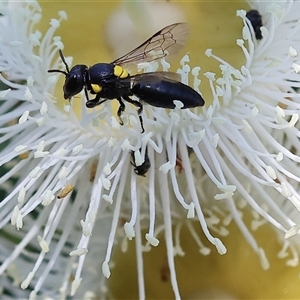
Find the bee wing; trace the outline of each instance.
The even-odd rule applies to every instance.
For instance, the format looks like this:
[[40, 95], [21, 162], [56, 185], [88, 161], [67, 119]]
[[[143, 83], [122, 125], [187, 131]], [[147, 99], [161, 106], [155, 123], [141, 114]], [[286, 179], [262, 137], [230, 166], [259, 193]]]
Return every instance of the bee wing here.
[[150, 84], [157, 83], [161, 82], [162, 80], [167, 81], [173, 81], [180, 82], [181, 78], [180, 74], [175, 73], [171, 72], [151, 72], [147, 73], [139, 74], [124, 78], [119, 78], [116, 84], [116, 87], [120, 88], [125, 87], [129, 84], [128, 83], [136, 84], [142, 81]]
[[146, 81], [150, 83], [154, 83], [159, 82], [163, 80], [168, 81], [174, 81], [179, 82], [181, 81], [181, 77], [180, 74], [175, 73], [171, 72], [150, 72], [148, 73], [138, 74], [130, 77], [132, 82], [136, 83], [140, 81]]
[[164, 28], [159, 31], [139, 46], [125, 55], [119, 58], [112, 62], [113, 64], [118, 65], [132, 64], [136, 64], [144, 62], [150, 62], [154, 60], [160, 59], [164, 57], [169, 54], [175, 54], [182, 48], [185, 43], [186, 39], [188, 35], [188, 27], [187, 23], [175, 23]]

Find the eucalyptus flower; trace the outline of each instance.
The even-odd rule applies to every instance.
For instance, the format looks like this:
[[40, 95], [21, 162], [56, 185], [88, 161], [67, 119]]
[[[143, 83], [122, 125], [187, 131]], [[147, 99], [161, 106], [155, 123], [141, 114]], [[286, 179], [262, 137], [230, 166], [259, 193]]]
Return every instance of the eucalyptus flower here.
[[[209, 82], [210, 94], [203, 109], [180, 110], [182, 104], [177, 100], [174, 111], [145, 105], [143, 116], [145, 132], [142, 135], [136, 109], [128, 104], [123, 115], [124, 126], [120, 125], [115, 113], [114, 101], [109, 101], [94, 109], [86, 109], [84, 93], [62, 104], [63, 95], [55, 92], [57, 87], [61, 90], [60, 74], [48, 74], [49, 69], [66, 69], [57, 52], [64, 47], [61, 38], [55, 36], [55, 31], [67, 15], [61, 10], [57, 19], [52, 19], [49, 30], [43, 35], [34, 28], [41, 17], [40, 7], [35, 1], [25, 1], [21, 6], [1, 2], [0, 37], [0, 79], [3, 85], [0, 95], [0, 163], [1, 167], [0, 188], [1, 195], [0, 208], [0, 283], [2, 295], [11, 295], [15, 298], [30, 296], [91, 298], [99, 298], [111, 293], [108, 289], [106, 280], [113, 271], [112, 252], [117, 247], [125, 251], [129, 240], [135, 240], [139, 297], [146, 298], [144, 275], [143, 253], [159, 246], [163, 239], [166, 245], [167, 268], [175, 299], [181, 298], [174, 257], [185, 254], [180, 235], [182, 226], [186, 226], [190, 236], [195, 240], [201, 255], [209, 255], [212, 250], [198, 234], [200, 228], [209, 243], [222, 255], [228, 251], [221, 237], [230, 234], [225, 226], [234, 221], [266, 270], [270, 267], [268, 257], [253, 235], [252, 230], [268, 223], [273, 227], [282, 245], [281, 255], [289, 266], [297, 266], [299, 262], [299, 184], [300, 178], [299, 161], [299, 79], [300, 63], [297, 54], [300, 44], [299, 2], [285, 1], [268, 3], [258, 1], [250, 3], [262, 16], [261, 39], [257, 40], [253, 27], [244, 10], [236, 11], [243, 24], [241, 35], [236, 41], [246, 57], [243, 66], [237, 69], [215, 55], [213, 49], [207, 49], [206, 55], [219, 63], [220, 76], [196, 66], [191, 68], [187, 54], [181, 59], [178, 71], [182, 81], [201, 93], [201, 77]], [[148, 156], [150, 164], [146, 177], [136, 175], [132, 161], [139, 168]], [[168, 71], [169, 66], [165, 59], [145, 67], [144, 72], [154, 71], [158, 68]], [[248, 210], [253, 218], [250, 228], [242, 216]], [[67, 64], [72, 67], [72, 58], [66, 57]]]

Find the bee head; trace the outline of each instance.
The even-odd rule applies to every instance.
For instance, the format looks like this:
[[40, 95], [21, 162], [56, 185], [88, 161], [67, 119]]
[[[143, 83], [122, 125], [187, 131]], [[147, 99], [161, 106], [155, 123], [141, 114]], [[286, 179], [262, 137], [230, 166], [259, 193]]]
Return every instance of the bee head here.
[[66, 71], [55, 69], [48, 70], [49, 73], [61, 73], [65, 75], [65, 82], [63, 87], [64, 95], [64, 99], [72, 99], [70, 98], [77, 94], [84, 88], [86, 80], [85, 81], [86, 72], [88, 68], [86, 65], [76, 65], [70, 69], [67, 63], [61, 50], [59, 50], [59, 53], [62, 60], [66, 68]]

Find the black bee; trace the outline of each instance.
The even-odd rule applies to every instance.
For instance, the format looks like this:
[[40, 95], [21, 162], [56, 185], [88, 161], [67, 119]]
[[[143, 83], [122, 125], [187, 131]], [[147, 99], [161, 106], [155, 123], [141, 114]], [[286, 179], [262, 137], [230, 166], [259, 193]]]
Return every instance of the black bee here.
[[144, 162], [139, 166], [136, 165], [134, 154], [134, 151], [131, 152], [132, 160], [131, 164], [134, 166], [134, 171], [137, 175], [141, 176], [146, 177], [145, 174], [147, 173], [151, 166], [150, 159], [149, 160], [148, 151], [146, 147], [145, 153]]
[[[142, 130], [144, 133], [143, 120], [141, 116], [143, 109], [143, 102], [153, 106], [171, 109], [175, 108], [173, 101], [178, 100], [183, 103], [183, 108], [191, 108], [205, 105], [204, 101], [200, 94], [190, 87], [180, 82], [180, 75], [175, 73], [167, 72], [152, 72], [130, 76], [126, 70], [121, 66], [128, 64], [135, 64], [153, 61], [164, 57], [169, 54], [174, 54], [184, 45], [188, 32], [187, 23], [175, 23], [164, 28], [156, 33], [138, 47], [121, 57], [110, 63], [98, 63], [90, 67], [83, 65], [76, 65], [70, 69], [66, 62], [61, 50], [59, 50], [60, 57], [66, 68], [66, 71], [55, 69], [48, 70], [48, 72], [57, 72], [65, 74], [65, 82], [63, 88], [64, 94], [64, 98], [69, 100], [83, 89], [87, 100], [86, 105], [89, 109], [101, 104], [108, 100], [117, 99], [119, 103], [119, 108], [117, 112], [121, 126], [123, 124], [121, 116], [125, 109], [124, 100], [136, 106]], [[94, 99], [89, 98], [88, 92], [96, 95]], [[134, 100], [130, 97], [135, 96], [141, 101]]]
[[246, 14], [246, 16], [249, 20], [250, 21], [252, 26], [257, 40], [261, 40], [263, 37], [260, 29], [263, 25], [262, 21], [262, 17], [258, 11], [256, 10], [249, 10]]

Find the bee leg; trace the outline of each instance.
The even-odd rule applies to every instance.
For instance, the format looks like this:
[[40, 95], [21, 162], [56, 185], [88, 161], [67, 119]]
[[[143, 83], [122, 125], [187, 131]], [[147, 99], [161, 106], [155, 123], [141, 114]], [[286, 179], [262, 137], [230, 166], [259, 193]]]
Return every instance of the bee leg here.
[[141, 133], [144, 133], [145, 131], [143, 124], [143, 120], [141, 115], [143, 111], [143, 106], [139, 101], [133, 100], [128, 96], [123, 96], [124, 100], [125, 100], [130, 103], [137, 107], [138, 107], [137, 111], [139, 118], [140, 123], [141, 125], [141, 129], [142, 129]]
[[125, 109], [125, 105], [121, 99], [121, 98], [116, 99], [118, 100], [120, 105], [118, 110], [117, 113], [119, 119], [120, 125], [124, 125], [124, 123], [121, 117], [121, 116], [123, 113]]
[[86, 103], [86, 107], [89, 108], [94, 108], [94, 107], [99, 105], [103, 103], [109, 99], [104, 99], [100, 101], [100, 97], [101, 96], [97, 95], [96, 96], [94, 99], [90, 100], [87, 97], [88, 101]]
[[85, 96], [88, 103], [90, 100], [88, 94], [88, 92], [86, 87], [85, 85], [84, 90]]

